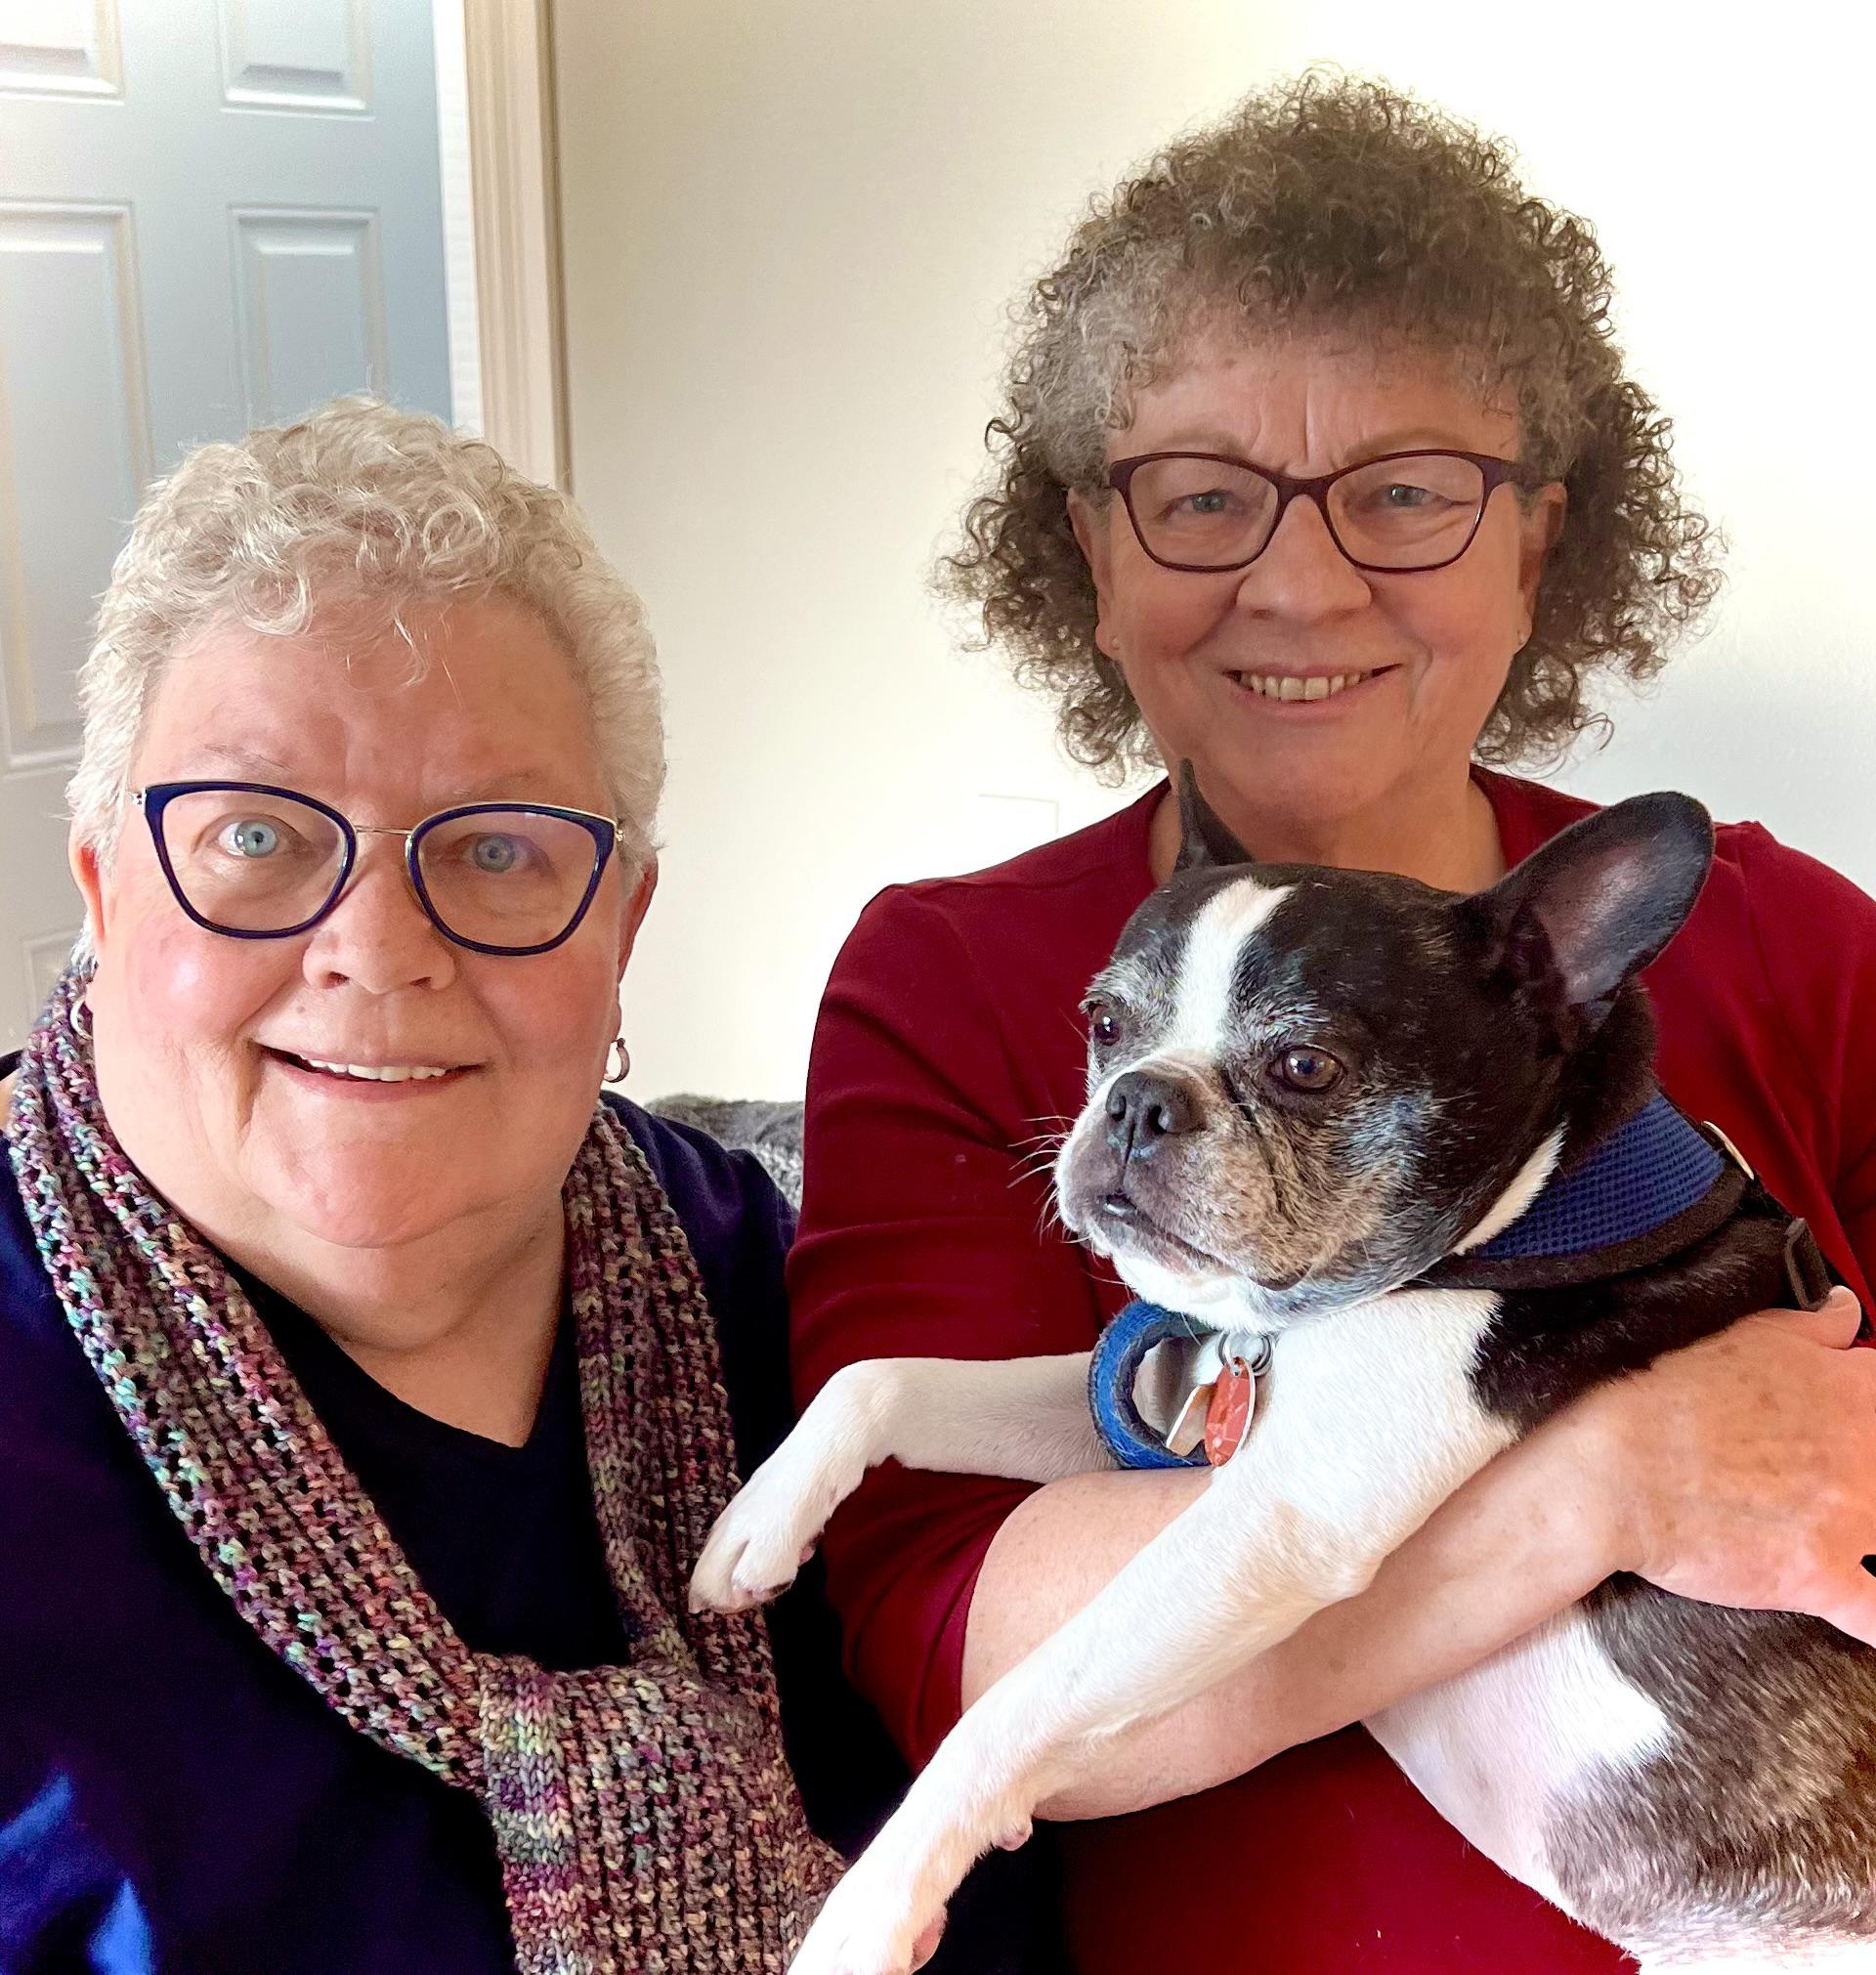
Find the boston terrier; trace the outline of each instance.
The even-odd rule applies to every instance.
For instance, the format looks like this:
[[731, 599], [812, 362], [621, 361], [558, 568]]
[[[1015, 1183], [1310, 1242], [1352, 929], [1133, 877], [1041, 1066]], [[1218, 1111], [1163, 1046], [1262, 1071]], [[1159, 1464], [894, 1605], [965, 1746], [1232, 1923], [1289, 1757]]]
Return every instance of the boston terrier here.
[[[1254, 863], [1203, 801], [1187, 768], [1181, 775], [1183, 844], [1175, 876], [1135, 913], [1089, 995], [1087, 1101], [1058, 1152], [1054, 1185], [1063, 1219], [1138, 1295], [1090, 1358], [870, 1361], [842, 1370], [724, 1513], [698, 1564], [693, 1601], [738, 1610], [786, 1585], [837, 1504], [876, 1461], [1043, 1481], [1134, 1458], [1182, 1459], [1196, 1429], [1169, 1396], [1135, 1375], [1146, 1347], [1176, 1332], [1207, 1343], [1215, 1469], [1207, 1489], [1081, 1610], [970, 1708], [822, 1912], [794, 1965], [796, 1975], [900, 1975], [970, 1862], [992, 1844], [1021, 1844], [1036, 1807], [1096, 1766], [1109, 1737], [1179, 1706], [1371, 1580], [1383, 1561], [1482, 1465], [1579, 1395], [1764, 1307], [1819, 1302], [1832, 1279], [1808, 1233], [1760, 1187], [1721, 1137], [1678, 1113], [1653, 1084], [1650, 1008], [1635, 978], [1685, 922], [1713, 856], [1707, 813], [1678, 794], [1642, 795], [1577, 822], [1485, 892], [1458, 897], [1395, 876]], [[1876, 1968], [1876, 1655], [1818, 1620], [1686, 1603], [1624, 1575], [1472, 1671], [1400, 1703], [1366, 1724], [1435, 1807], [1498, 1865], [1634, 1954], [1646, 1969]]]

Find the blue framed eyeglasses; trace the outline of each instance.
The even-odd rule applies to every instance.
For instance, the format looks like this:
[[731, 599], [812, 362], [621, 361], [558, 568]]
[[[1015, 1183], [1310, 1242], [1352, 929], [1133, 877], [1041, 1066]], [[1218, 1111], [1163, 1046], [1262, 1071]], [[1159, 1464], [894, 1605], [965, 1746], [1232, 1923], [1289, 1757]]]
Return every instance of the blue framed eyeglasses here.
[[478, 802], [438, 811], [408, 830], [356, 825], [331, 806], [295, 791], [234, 780], [155, 783], [128, 793], [149, 824], [159, 865], [180, 907], [198, 926], [235, 939], [284, 938], [308, 931], [334, 910], [355, 869], [362, 836], [402, 837], [406, 871], [417, 901], [438, 931], [458, 947], [492, 956], [524, 957], [550, 951], [572, 937], [588, 910], [618, 839], [617, 820], [576, 808], [545, 804]]

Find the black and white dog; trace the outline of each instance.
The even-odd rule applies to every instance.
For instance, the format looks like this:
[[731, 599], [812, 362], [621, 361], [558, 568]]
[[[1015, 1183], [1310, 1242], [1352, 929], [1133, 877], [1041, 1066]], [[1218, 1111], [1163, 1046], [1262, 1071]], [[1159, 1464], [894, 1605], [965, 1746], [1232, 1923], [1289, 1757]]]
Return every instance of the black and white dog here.
[[[1023, 1839], [1036, 1807], [1097, 1762], [1106, 1738], [1181, 1704], [1370, 1580], [1383, 1561], [1480, 1466], [1576, 1396], [1761, 1308], [1822, 1295], [1815, 1246], [1726, 1151], [1657, 1095], [1648, 1005], [1633, 978], [1673, 938], [1698, 896], [1713, 851], [1706, 813], [1684, 796], [1642, 796], [1579, 822], [1484, 893], [1458, 898], [1395, 877], [1252, 864], [1200, 798], [1186, 774], [1180, 870], [1133, 917], [1089, 998], [1088, 1099], [1055, 1166], [1062, 1218], [1142, 1296], [1232, 1340], [1227, 1355], [1273, 1345], [1252, 1432], [1199, 1498], [1089, 1603], [971, 1707], [828, 1905], [794, 1964], [797, 1975], [896, 1975], [975, 1856]], [[1658, 1971], [1690, 1967], [1876, 1969], [1876, 1656], [1819, 1621], [1698, 1606], [1620, 1577], [1513, 1648], [1367, 1724], [1429, 1800], [1486, 1855]], [[693, 1599], [729, 1609], [785, 1585], [833, 1508], [875, 1461], [1045, 1481], [1112, 1463], [1089, 1411], [1087, 1356], [1007, 1361], [876, 1360], [841, 1372], [724, 1514], [697, 1567]], [[1668, 1197], [1635, 1205], [1639, 1177]]]

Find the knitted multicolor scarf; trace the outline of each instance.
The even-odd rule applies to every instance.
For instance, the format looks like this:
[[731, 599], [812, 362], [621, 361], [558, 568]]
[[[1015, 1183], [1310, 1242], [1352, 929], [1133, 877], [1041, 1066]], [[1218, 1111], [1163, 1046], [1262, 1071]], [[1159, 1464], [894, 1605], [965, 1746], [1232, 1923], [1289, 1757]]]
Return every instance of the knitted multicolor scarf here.
[[564, 1186], [572, 1304], [594, 1505], [627, 1636], [638, 1637], [629, 1665], [567, 1672], [470, 1651], [448, 1624], [317, 1418], [226, 1263], [152, 1190], [123, 1153], [102, 1112], [90, 1053], [68, 1024], [79, 983], [68, 975], [57, 988], [21, 1062], [8, 1131], [12, 1156], [42, 1261], [91, 1364], [202, 1562], [250, 1626], [354, 1729], [480, 1797], [493, 1825], [522, 1975], [781, 1975], [836, 1866], [808, 1830], [782, 1753], [773, 1671], [760, 1619], [685, 1612], [687, 1574], [732, 1483], [730, 1432], [712, 1324], [683, 1231], [629, 1137], [601, 1105]]

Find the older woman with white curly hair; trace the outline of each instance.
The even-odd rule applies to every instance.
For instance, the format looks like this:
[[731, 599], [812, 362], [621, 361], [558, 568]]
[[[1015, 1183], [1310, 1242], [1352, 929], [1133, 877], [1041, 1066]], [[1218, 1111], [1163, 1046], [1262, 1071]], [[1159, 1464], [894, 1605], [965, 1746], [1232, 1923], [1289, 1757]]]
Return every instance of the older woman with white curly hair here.
[[71, 863], [88, 910], [85, 949], [13, 1062], [0, 1209], [0, 1967], [780, 1971], [830, 1867], [785, 1763], [769, 1644], [759, 1622], [687, 1613], [680, 1586], [730, 1482], [733, 1423], [723, 1385], [738, 1321], [779, 1339], [786, 1210], [758, 1169], [600, 1092], [618, 1032], [618, 985], [656, 880], [652, 826], [663, 771], [657, 665], [636, 597], [601, 559], [570, 504], [435, 421], [350, 400], [293, 426], [196, 451], [147, 499], [112, 580], [84, 675], [85, 749], [72, 788]]

